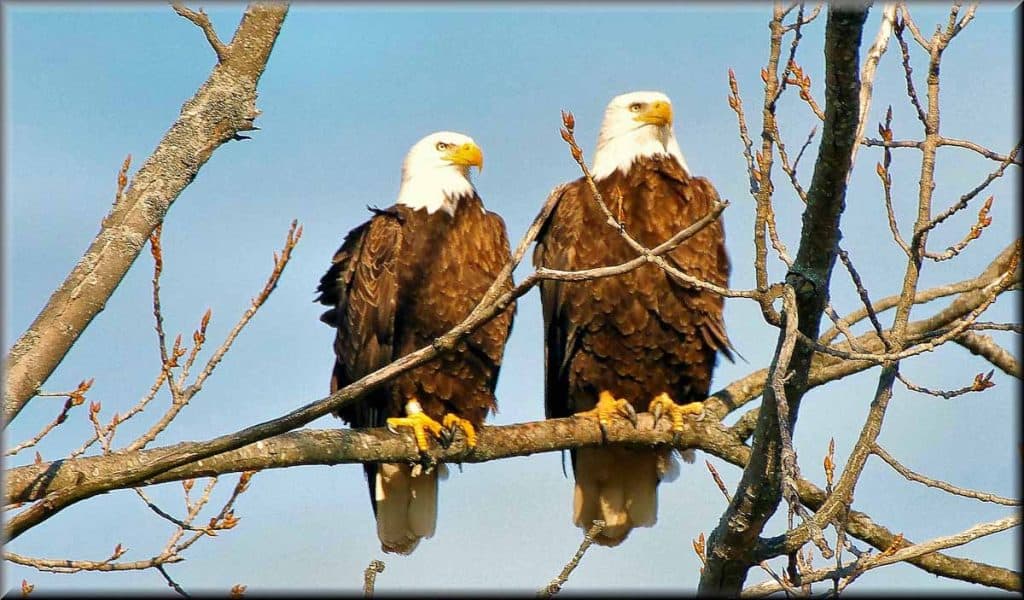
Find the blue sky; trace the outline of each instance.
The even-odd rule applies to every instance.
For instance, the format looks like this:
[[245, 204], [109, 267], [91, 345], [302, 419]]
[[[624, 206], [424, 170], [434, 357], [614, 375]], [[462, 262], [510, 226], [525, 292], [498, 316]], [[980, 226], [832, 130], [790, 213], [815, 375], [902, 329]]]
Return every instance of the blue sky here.
[[[732, 206], [724, 213], [735, 288], [753, 287], [752, 207], [734, 114], [727, 105], [727, 68], [735, 68], [752, 132], [760, 131], [760, 70], [767, 57], [769, 5], [450, 5], [293, 5], [259, 87], [260, 129], [251, 140], [222, 146], [173, 206], [164, 225], [163, 305], [167, 331], [190, 333], [207, 307], [214, 309], [208, 339], [222, 340], [262, 285], [292, 218], [306, 229], [279, 286], [199, 395], [158, 441], [159, 445], [211, 437], [278, 416], [327, 393], [333, 331], [319, 323], [312, 292], [344, 234], [367, 218], [366, 205], [389, 206], [397, 193], [401, 160], [414, 141], [441, 128], [468, 133], [484, 148], [487, 168], [475, 181], [486, 204], [504, 217], [515, 244], [553, 186], [579, 174], [558, 133], [560, 109], [575, 111], [579, 143], [590, 157], [605, 104], [615, 94], [638, 89], [664, 90], [674, 101], [679, 142], [693, 172], [709, 177]], [[212, 68], [214, 55], [198, 29], [162, 5], [78, 6], [4, 3], [4, 345], [9, 348], [84, 252], [112, 202], [118, 167], [129, 152], [138, 167]], [[239, 527], [194, 545], [170, 572], [187, 590], [325, 589], [358, 591], [368, 561], [385, 559], [378, 590], [477, 588], [532, 591], [545, 585], [575, 551], [581, 536], [570, 522], [571, 480], [563, 478], [558, 453], [456, 468], [441, 490], [438, 532], [409, 557], [381, 556], [359, 466], [307, 467], [258, 473], [237, 506]], [[1018, 488], [1018, 382], [998, 372], [988, 393], [942, 401], [897, 388], [881, 442], [911, 468], [969, 487], [1012, 496]], [[674, 483], [663, 485], [658, 526], [636, 531], [619, 549], [593, 548], [566, 587], [567, 591], [694, 588], [700, 567], [689, 540], [712, 531], [725, 504], [702, 463], [709, 458], [732, 488], [740, 471], [703, 454]], [[988, 3], [947, 52], [943, 65], [942, 132], [1005, 152], [1016, 142], [1018, 8]], [[159, 364], [150, 304], [151, 261], [145, 253], [44, 388], [70, 390], [83, 378], [96, 378], [88, 399], [103, 401], [103, 418], [132, 405], [150, 386]], [[9, 549], [30, 556], [102, 560], [121, 542], [137, 560], [157, 554], [171, 531], [128, 490], [84, 501], [20, 537]], [[857, 490], [855, 507], [914, 541], [949, 534], [1008, 512], [907, 483], [877, 461], [871, 461]], [[881, 153], [862, 148], [847, 200], [843, 239], [874, 298], [898, 292], [902, 255], [889, 237], [874, 165]], [[878, 373], [873, 370], [812, 392], [803, 406], [795, 439], [804, 475], [822, 485], [821, 459], [832, 436], [842, 466], [863, 420]], [[542, 339], [537, 294], [522, 298], [499, 384], [497, 425], [542, 419]], [[1017, 233], [1019, 168], [992, 186], [994, 223], [957, 261], [927, 266], [923, 286], [973, 277]], [[769, 363], [775, 335], [753, 303], [729, 300], [725, 319], [732, 339], [747, 361], [718, 366], [715, 389]], [[39, 590], [132, 588], [171, 593], [155, 571], [57, 576], [5, 564], [8, 586], [28, 578]], [[987, 365], [952, 346], [906, 362], [902, 372], [928, 388], [960, 388]], [[919, 137], [920, 128], [906, 102], [895, 39], [879, 70], [869, 132], [892, 103], [897, 139]], [[996, 165], [954, 148], [939, 154], [936, 205], [942, 209], [980, 181]], [[864, 575], [859, 589], [975, 590], [902, 565]], [[897, 213], [906, 233], [916, 208], [917, 154], [895, 154]], [[1010, 567], [1020, 562], [1013, 533], [1004, 533], [950, 553]], [[62, 457], [92, 431], [82, 409], [37, 447], [45, 460]], [[823, 17], [807, 29], [798, 57], [823, 103]], [[795, 152], [815, 123], [795, 94], [784, 97], [779, 112], [784, 139]], [[779, 233], [795, 253], [802, 207], [776, 169]], [[8, 445], [31, 436], [56, 415], [59, 400], [33, 402], [6, 433]], [[230, 39], [244, 6], [219, 3], [208, 11], [223, 40]], [[846, 274], [837, 268], [832, 300], [840, 314], [860, 307]], [[961, 214], [929, 239], [939, 250], [961, 238], [974, 216]], [[945, 7], [915, 4], [913, 14], [925, 32], [946, 19]], [[180, 484], [167, 484], [148, 491], [176, 515], [182, 512]], [[1009, 298], [993, 307], [989, 320], [1018, 320]], [[117, 439], [125, 444], [154, 420], [123, 424]], [[874, 8], [865, 29], [865, 46], [875, 37], [880, 11]], [[815, 143], [801, 165], [801, 178], [809, 182]], [[224, 476], [218, 498], [228, 495], [236, 476]], [[921, 88], [926, 65], [919, 53], [914, 66]], [[158, 415], [169, 400], [161, 393], [150, 410]], [[339, 427], [341, 422], [325, 417], [310, 427]], [[8, 462], [16, 466], [32, 460], [30, 449]], [[779, 533], [785, 522], [776, 519], [767, 534]]]

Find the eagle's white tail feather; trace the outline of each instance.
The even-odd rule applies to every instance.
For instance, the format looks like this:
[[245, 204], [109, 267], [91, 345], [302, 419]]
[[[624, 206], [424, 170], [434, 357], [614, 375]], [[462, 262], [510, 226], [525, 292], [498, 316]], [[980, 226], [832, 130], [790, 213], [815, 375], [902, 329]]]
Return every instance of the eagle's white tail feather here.
[[638, 451], [622, 448], [588, 448], [578, 450], [575, 465], [574, 523], [585, 530], [590, 528], [594, 519], [605, 520], [605, 528], [594, 541], [600, 545], [615, 546], [622, 542], [634, 527], [648, 527], [654, 525], [657, 519], [657, 485], [662, 477], [673, 470], [675, 461], [669, 452]]
[[435, 531], [437, 512], [437, 492], [439, 469], [432, 469], [426, 472], [418, 465], [383, 463], [378, 468], [375, 485], [375, 492], [377, 515], [377, 530], [383, 551], [408, 554], [416, 548], [421, 538], [430, 538]]

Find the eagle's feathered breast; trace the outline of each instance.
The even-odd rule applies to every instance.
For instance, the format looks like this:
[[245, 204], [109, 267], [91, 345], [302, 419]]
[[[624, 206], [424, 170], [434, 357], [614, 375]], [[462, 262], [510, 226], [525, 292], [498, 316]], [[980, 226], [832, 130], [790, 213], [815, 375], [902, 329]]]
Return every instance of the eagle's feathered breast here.
[[[717, 351], [729, 352], [722, 318], [723, 298], [676, 281], [655, 265], [649, 264], [621, 275], [574, 283], [546, 281], [541, 286], [547, 334], [547, 411], [552, 418], [592, 408], [600, 390], [610, 390], [616, 397], [628, 399], [642, 412], [654, 396], [665, 391], [679, 404], [706, 398]], [[596, 183], [611, 212], [624, 224], [627, 233], [651, 249], [709, 212], [716, 193], [707, 179], [691, 177], [670, 157], [646, 157], [638, 159], [627, 172], [617, 171]], [[624, 263], [637, 255], [608, 222], [594, 200], [588, 184], [582, 178], [567, 186], [539, 242], [534, 263], [556, 269], [576, 270]], [[694, 277], [725, 287], [729, 268], [721, 220], [716, 220], [667, 255], [669, 262]]]
[[[336, 254], [332, 268], [321, 280], [319, 301], [336, 307], [326, 312], [322, 320], [338, 328], [335, 344], [337, 358], [332, 391], [430, 343], [466, 318], [501, 271], [509, 256], [509, 246], [502, 218], [484, 210], [478, 196], [461, 197], [452, 216], [441, 209], [432, 213], [396, 204], [352, 231]], [[480, 426], [489, 410], [495, 409], [494, 389], [514, 311], [515, 304], [470, 335], [450, 353], [407, 372], [362, 401], [343, 407], [338, 415], [354, 427], [383, 426], [386, 417], [404, 414], [405, 402], [416, 397], [426, 414], [436, 419], [450, 411]], [[511, 288], [510, 278], [504, 285]]]

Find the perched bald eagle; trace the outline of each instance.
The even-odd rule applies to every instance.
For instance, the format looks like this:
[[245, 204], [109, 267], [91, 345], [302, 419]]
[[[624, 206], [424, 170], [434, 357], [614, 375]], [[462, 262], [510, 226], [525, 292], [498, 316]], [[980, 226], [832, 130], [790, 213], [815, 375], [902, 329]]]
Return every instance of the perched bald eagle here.
[[[722, 316], [723, 298], [676, 281], [655, 265], [648, 264], [625, 274], [582, 282], [542, 281], [541, 292], [545, 331], [546, 417], [557, 418], [585, 412], [602, 420], [645, 410], [670, 416], [676, 429], [681, 431], [683, 414], [701, 413], [700, 403], [707, 396], [717, 351], [732, 359]], [[708, 213], [717, 194], [708, 179], [691, 176], [673, 132], [670, 98], [658, 92], [634, 92], [615, 97], [606, 108], [591, 173], [604, 200], [629, 234], [647, 247], [655, 247]], [[649, 451], [620, 448], [587, 448], [572, 452], [575, 485], [573, 518], [576, 525], [587, 530], [595, 518], [607, 523], [596, 542], [613, 547], [625, 539], [633, 527], [653, 526], [657, 516], [657, 484], [678, 470], [670, 450]], [[609, 226], [584, 178], [568, 183], [537, 240], [534, 265], [561, 270], [578, 270], [623, 263], [637, 256], [615, 229]], [[725, 248], [722, 223], [718, 219], [666, 255], [668, 260], [686, 274], [725, 287], [730, 267]]]
[[[469, 177], [470, 166], [483, 167], [482, 150], [466, 135], [438, 131], [413, 145], [404, 161], [397, 203], [386, 210], [372, 209], [374, 216], [347, 234], [327, 273], [320, 279], [317, 301], [330, 307], [320, 319], [337, 330], [334, 347], [336, 357], [331, 378], [332, 392], [434, 341], [464, 319], [477, 304], [511, 256], [503, 219], [485, 209]], [[426, 450], [426, 432], [450, 440], [460, 428], [471, 445], [475, 445], [475, 430], [496, 406], [494, 391], [515, 308], [514, 304], [462, 341], [453, 351], [408, 372], [335, 414], [354, 427], [412, 427], [421, 450]], [[383, 551], [409, 554], [422, 538], [431, 536], [435, 530], [439, 468], [425, 469], [420, 465], [366, 463], [364, 467]], [[511, 288], [511, 278], [503, 284]]]

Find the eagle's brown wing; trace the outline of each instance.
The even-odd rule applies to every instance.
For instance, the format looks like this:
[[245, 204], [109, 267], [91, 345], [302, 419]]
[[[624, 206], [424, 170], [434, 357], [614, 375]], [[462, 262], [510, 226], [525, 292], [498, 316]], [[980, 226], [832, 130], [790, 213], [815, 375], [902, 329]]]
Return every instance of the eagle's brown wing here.
[[[401, 243], [402, 220], [397, 210], [377, 211], [375, 216], [349, 233], [334, 257], [332, 266], [320, 280], [318, 301], [332, 307], [321, 316], [321, 321], [338, 329], [334, 345], [336, 360], [331, 382], [331, 393], [395, 360], [395, 321], [398, 290], [397, 264]], [[387, 394], [380, 392], [341, 409], [337, 415], [354, 427], [379, 427], [386, 423]]]
[[[725, 238], [721, 217], [697, 233], [691, 243], [682, 245], [667, 255], [669, 262], [688, 274], [721, 287], [727, 287], [731, 267], [725, 247]], [[734, 349], [726, 333], [723, 314], [724, 308], [724, 298], [713, 293], [700, 292], [682, 295], [687, 308], [697, 315], [696, 324], [703, 341], [732, 362]], [[672, 185], [695, 223], [708, 213], [719, 196], [716, 190], [709, 180], [703, 177], [691, 177], [683, 174], [680, 168], [673, 162], [664, 161], [659, 166], [662, 172], [668, 175]], [[676, 287], [688, 287], [670, 277], [669, 281]], [[674, 167], [679, 173], [669, 173]]]
[[[566, 283], [556, 280], [542, 280], [540, 286], [545, 338], [545, 418], [561, 418], [574, 414], [569, 389], [568, 365], [578, 339], [578, 326], [569, 320], [563, 312], [565, 296]], [[580, 233], [578, 185], [568, 184], [563, 188], [546, 222], [538, 233], [533, 259], [534, 266], [558, 270], [574, 270], [576, 266], [573, 258], [575, 243], [561, 239], [566, 235], [572, 237]], [[560, 236], [554, 236], [550, 230], [554, 225], [563, 228]]]

